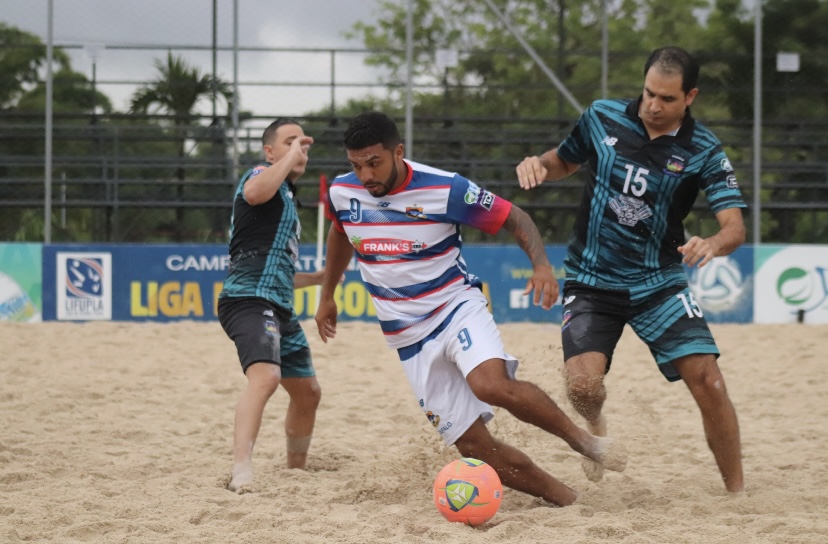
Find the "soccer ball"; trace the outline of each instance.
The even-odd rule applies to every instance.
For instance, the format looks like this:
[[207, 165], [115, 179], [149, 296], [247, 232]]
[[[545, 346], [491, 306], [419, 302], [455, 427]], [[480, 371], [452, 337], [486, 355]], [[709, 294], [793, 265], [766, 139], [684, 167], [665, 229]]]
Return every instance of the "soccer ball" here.
[[461, 458], [446, 465], [439, 473], [434, 482], [433, 491], [435, 504], [438, 510], [448, 521], [464, 523], [471, 526], [478, 526], [490, 520], [496, 513], [500, 505], [502, 496], [502, 485], [496, 471], [489, 465], [482, 461], [472, 458]]

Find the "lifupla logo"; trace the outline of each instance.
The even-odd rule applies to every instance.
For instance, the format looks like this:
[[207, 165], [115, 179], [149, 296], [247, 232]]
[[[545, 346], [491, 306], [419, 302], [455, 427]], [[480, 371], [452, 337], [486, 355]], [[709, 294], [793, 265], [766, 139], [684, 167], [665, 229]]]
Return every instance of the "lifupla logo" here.
[[111, 253], [68, 253], [58, 252], [56, 256], [57, 282], [57, 319], [62, 320], [110, 320], [112, 315], [112, 305], [111, 286], [112, 280]]

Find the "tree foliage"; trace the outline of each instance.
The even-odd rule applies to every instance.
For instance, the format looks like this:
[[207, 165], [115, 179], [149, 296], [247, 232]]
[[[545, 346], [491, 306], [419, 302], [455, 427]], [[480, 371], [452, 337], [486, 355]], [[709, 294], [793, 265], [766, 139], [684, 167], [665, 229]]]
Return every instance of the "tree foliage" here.
[[[39, 71], [45, 66], [47, 54], [46, 47], [36, 35], [23, 31], [0, 22], [0, 110], [14, 107], [19, 99], [27, 91], [42, 81]], [[53, 58], [62, 70], [69, 69], [70, 64], [68, 55], [58, 47], [53, 53]]]
[[[443, 118], [443, 138], [435, 145], [417, 142], [417, 158], [442, 160], [444, 167], [462, 166], [471, 177], [477, 164], [498, 159], [514, 161], [554, 145], [569, 129], [577, 115], [487, 2], [456, 2], [449, 0], [414, 0], [413, 78], [416, 86], [414, 109], [417, 125], [422, 126], [434, 118]], [[732, 159], [744, 170], [752, 159], [750, 128], [753, 117], [754, 29], [752, 5], [739, 0], [611, 0], [606, 2], [609, 52], [608, 88], [610, 97], [635, 97], [641, 93], [643, 63], [651, 50], [664, 45], [678, 45], [694, 53], [701, 62], [700, 96], [692, 108], [697, 119], [732, 123], [717, 131]], [[802, 129], [809, 123], [826, 118], [828, 81], [828, 0], [763, 0], [762, 104], [764, 121], [772, 128], [774, 141], [763, 148], [763, 202], [828, 203], [824, 188], [825, 139]], [[495, 5], [583, 107], [601, 96], [602, 0], [494, 0]], [[399, 117], [402, 111], [401, 90], [407, 80], [405, 51], [407, 2], [376, 0], [376, 18], [355, 24], [348, 35], [370, 49], [369, 63], [384, 69], [384, 82], [398, 91], [388, 112]], [[805, 212], [785, 209], [765, 210], [762, 219], [763, 239], [814, 241], [807, 234], [827, 230], [813, 227], [824, 212], [813, 212], [805, 222], [799, 219]], [[453, 119], [506, 119], [490, 129], [452, 136]], [[537, 210], [533, 214], [552, 239], [562, 240], [561, 212]], [[797, 52], [803, 61], [799, 73], [778, 72], [775, 65], [777, 52]], [[711, 233], [716, 224], [707, 213], [694, 211], [689, 220], [697, 231]], [[547, 203], [576, 203], [576, 193], [557, 188], [545, 193]], [[454, 68], [439, 65], [440, 49], [457, 50], [459, 63]], [[507, 126], [523, 122], [518, 133], [532, 139], [524, 147], [516, 146]], [[548, 132], [535, 140], [528, 122], [545, 118]], [[493, 168], [485, 171], [489, 179], [510, 178], [514, 172]], [[750, 183], [743, 184], [750, 199]]]
[[174, 121], [177, 125], [192, 124], [194, 114], [199, 103], [214, 96], [221, 98], [228, 104], [232, 101], [233, 95], [230, 84], [220, 79], [201, 73], [199, 68], [190, 66], [183, 58], [173, 55], [170, 51], [165, 61], [156, 58], [155, 65], [159, 77], [140, 88], [133, 94], [130, 111], [134, 113], [165, 113], [175, 116]]
[[[193, 139], [197, 142], [206, 138], [195, 119], [196, 108], [202, 100], [221, 98], [229, 105], [234, 97], [230, 84], [220, 79], [204, 74], [196, 67], [189, 66], [183, 58], [175, 56], [170, 52], [167, 56], [166, 62], [156, 59], [155, 64], [158, 74], [157, 78], [135, 91], [131, 101], [130, 112], [143, 114], [154, 113], [164, 113], [172, 116], [172, 138], [177, 142], [179, 165], [175, 168], [176, 192], [179, 200], [184, 200], [186, 172], [183, 160], [197, 149], [197, 143], [188, 151], [187, 142]], [[177, 207], [176, 212], [175, 223], [172, 227], [177, 241], [183, 240], [186, 227], [184, 223], [184, 207]], [[226, 144], [222, 127], [219, 119], [214, 119], [212, 129], [218, 139], [219, 152], [223, 157], [226, 153]]]
[[[527, 116], [572, 116], [576, 113], [552, 86], [546, 73], [525, 51], [497, 14], [483, 2], [456, 2], [449, 0], [416, 0], [414, 4], [413, 75], [416, 83], [451, 89], [451, 109], [466, 115]], [[540, 0], [495, 0], [497, 8], [580, 102], [586, 104], [600, 97], [602, 1]], [[611, 88], [634, 93], [640, 92], [642, 63], [648, 52], [663, 43], [664, 37], [677, 44], [697, 44], [702, 27], [695, 13], [709, 6], [706, 0], [694, 0], [678, 3], [667, 0], [622, 0], [608, 3], [608, 31], [611, 43], [609, 80]], [[386, 69], [386, 84], [401, 88], [406, 81], [405, 44], [406, 2], [378, 0], [376, 12], [381, 15], [372, 22], [358, 22], [347, 35], [359, 40], [372, 52], [366, 63]], [[424, 91], [418, 95], [418, 105], [425, 110], [439, 112], [444, 105], [431, 93]], [[449, 68], [440, 65], [439, 50], [458, 51], [458, 66]]]
[[[8, 158], [0, 168], [0, 175], [9, 182], [0, 186], [0, 200], [35, 200], [43, 197], [43, 183], [32, 183], [28, 180], [42, 179], [43, 167], [39, 160], [45, 151], [41, 115], [36, 126], [31, 125], [21, 114], [44, 112], [46, 107], [46, 91], [45, 74], [47, 55], [46, 47], [36, 35], [0, 23], [0, 110], [6, 115], [0, 116], [0, 129], [4, 137], [0, 139], [0, 154]], [[54, 114], [92, 114], [96, 108], [108, 113], [111, 109], [111, 102], [104, 94], [94, 90], [86, 76], [73, 70], [68, 55], [60, 48], [55, 48], [54, 53], [52, 106]], [[75, 165], [63, 165], [67, 162], [95, 153], [89, 139], [75, 137], [87, 128], [88, 122], [80, 117], [70, 117], [62, 120], [54, 130], [60, 145], [54, 147], [54, 166], [59, 176], [79, 174], [82, 169]], [[16, 240], [41, 239], [44, 228], [42, 211], [15, 207], [5, 207], [0, 215], [0, 238]], [[88, 233], [92, 214], [89, 209], [74, 209], [66, 213], [65, 227], [60, 223], [53, 225], [58, 240], [64, 232]], [[75, 136], [60, 142], [62, 132], [71, 132]]]
[[[766, 0], [763, 4], [762, 61], [763, 117], [767, 119], [815, 119], [828, 117], [828, 103], [825, 99], [828, 86], [828, 3], [824, 0]], [[707, 35], [714, 39], [715, 47], [703, 47], [707, 54], [704, 58], [708, 81], [730, 90], [720, 95], [727, 105], [730, 116], [735, 119], [749, 119], [753, 117], [754, 39], [753, 14], [736, 0], [717, 0], [708, 22]], [[799, 72], [781, 72], [776, 70], [776, 55], [781, 52], [800, 53], [801, 64]]]
[[[537, 153], [557, 143], [568, 132], [578, 114], [486, 1], [414, 0], [414, 157], [491, 184], [530, 210], [550, 241], [565, 241], [579, 196], [578, 182], [558, 184], [530, 200], [513, 188], [514, 164], [525, 155]], [[753, 2], [734, 0], [491, 0], [583, 107], [601, 96], [602, 7], [606, 4], [609, 41], [608, 90], [611, 97], [635, 97], [641, 92], [643, 63], [651, 49], [673, 43], [691, 51], [702, 61], [700, 92], [692, 113], [704, 122], [713, 119], [750, 199], [751, 125], [753, 114]], [[155, 61], [158, 76], [135, 92], [129, 109], [136, 117], [119, 119], [117, 114], [97, 119], [93, 112], [113, 112], [107, 96], [94, 90], [84, 75], [73, 71], [66, 52], [54, 49], [55, 175], [80, 182], [69, 186], [78, 198], [100, 199], [120, 175], [120, 199], [173, 201], [206, 198], [216, 198], [208, 184], [188, 183], [198, 178], [227, 179], [227, 144], [222, 117], [204, 127], [196, 112], [213, 97], [227, 105], [232, 98], [229, 84], [206, 75], [171, 53]], [[828, 114], [828, 0], [763, 0], [763, 112], [765, 128], [762, 156], [763, 239], [777, 241], [828, 241], [825, 165], [828, 161], [823, 128]], [[0, 168], [5, 183], [0, 186], [0, 198], [42, 199], [42, 165], [35, 160], [44, 153], [42, 120], [20, 121], [18, 114], [43, 111], [45, 101], [44, 75], [46, 47], [37, 36], [0, 23], [0, 154], [6, 157]], [[118, 220], [100, 209], [68, 208], [68, 228], [56, 230], [58, 239], [81, 241], [100, 239], [149, 240], [190, 239], [209, 229], [214, 233], [226, 227], [225, 210], [170, 210], [163, 207], [121, 209], [119, 233], [111, 239]], [[404, 110], [407, 0], [375, 0], [374, 17], [355, 24], [346, 34], [369, 49], [367, 63], [380, 68], [388, 93], [354, 99], [336, 109], [344, 117], [375, 108], [402, 119]], [[317, 139], [306, 179], [347, 170], [341, 147], [341, 122], [326, 109], [312, 114], [304, 129]], [[0, 216], [0, 238], [38, 239], [33, 233], [42, 231], [42, 213], [8, 206]], [[797, 52], [801, 58], [800, 72], [776, 72], [776, 52]], [[717, 227], [714, 218], [693, 212], [689, 219], [695, 232], [708, 233]], [[457, 51], [457, 66], [441, 65], [444, 50]], [[801, 212], [789, 203], [814, 209]]]

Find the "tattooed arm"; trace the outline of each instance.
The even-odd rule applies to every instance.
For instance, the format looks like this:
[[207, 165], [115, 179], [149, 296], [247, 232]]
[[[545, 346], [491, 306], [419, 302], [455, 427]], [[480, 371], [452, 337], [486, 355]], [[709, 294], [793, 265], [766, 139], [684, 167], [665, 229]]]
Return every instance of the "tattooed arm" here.
[[518, 245], [528, 255], [534, 270], [534, 274], [528, 281], [524, 294], [528, 294], [534, 290], [533, 304], [541, 306], [548, 311], [557, 300], [559, 287], [555, 277], [553, 268], [548, 259], [542, 238], [536, 226], [530, 217], [516, 205], [512, 204], [509, 214], [503, 226], [512, 236]]

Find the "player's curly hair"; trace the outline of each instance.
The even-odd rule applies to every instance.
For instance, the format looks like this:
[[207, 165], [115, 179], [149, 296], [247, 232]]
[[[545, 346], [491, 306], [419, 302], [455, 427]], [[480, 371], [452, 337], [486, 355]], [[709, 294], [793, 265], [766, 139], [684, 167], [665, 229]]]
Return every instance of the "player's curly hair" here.
[[391, 117], [381, 112], [371, 111], [356, 116], [349, 124], [344, 134], [344, 142], [345, 148], [350, 150], [363, 149], [378, 144], [389, 150], [395, 149], [401, 142], [400, 134], [396, 124]]

